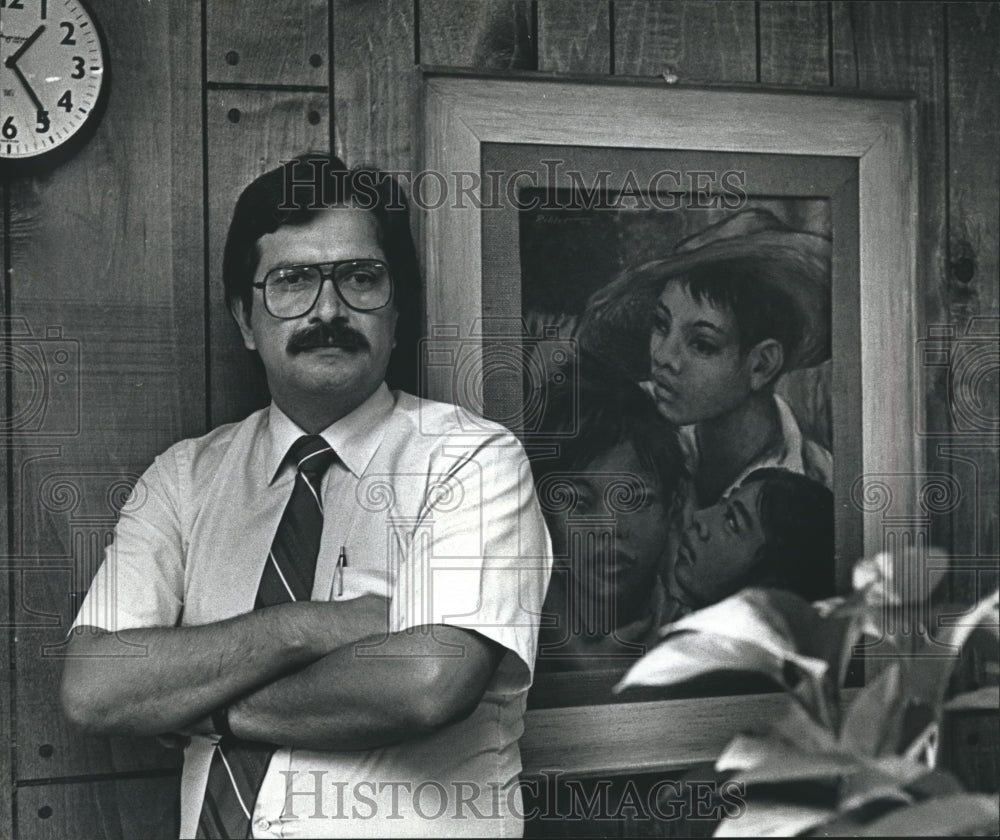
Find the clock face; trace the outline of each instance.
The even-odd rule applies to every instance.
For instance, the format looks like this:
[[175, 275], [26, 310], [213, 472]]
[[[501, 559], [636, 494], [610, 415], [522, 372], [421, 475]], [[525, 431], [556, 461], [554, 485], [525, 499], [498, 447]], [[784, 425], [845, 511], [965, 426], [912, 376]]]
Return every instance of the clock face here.
[[96, 21], [79, 0], [0, 0], [0, 162], [33, 161], [75, 144], [98, 119], [106, 84], [104, 42]]

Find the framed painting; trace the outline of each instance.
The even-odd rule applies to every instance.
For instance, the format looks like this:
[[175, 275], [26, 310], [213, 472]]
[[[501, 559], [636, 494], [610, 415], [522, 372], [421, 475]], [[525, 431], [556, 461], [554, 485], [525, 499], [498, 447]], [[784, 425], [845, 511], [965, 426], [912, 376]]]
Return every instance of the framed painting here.
[[[672, 253], [686, 240], [738, 213], [767, 214], [786, 226], [830, 242], [829, 359], [782, 377], [777, 387], [804, 429], [832, 453], [838, 589], [848, 589], [853, 560], [883, 549], [883, 520], [865, 506], [866, 478], [876, 476], [901, 503], [914, 498], [924, 459], [917, 427], [922, 411], [911, 362], [918, 334], [915, 293], [917, 173], [913, 101], [765, 90], [696, 89], [614, 80], [599, 84], [541, 78], [496, 79], [428, 73], [423, 83], [424, 138], [422, 182], [411, 186], [421, 217], [428, 296], [423, 388], [429, 397], [458, 404], [515, 429], [529, 447], [548, 398], [553, 371], [580, 359], [574, 327], [596, 292], [629, 267]], [[537, 762], [585, 774], [675, 768], [705, 759], [732, 734], [726, 723], [773, 715], [782, 698], [751, 694], [729, 696], [716, 685], [710, 704], [685, 698], [618, 703], [613, 736], [607, 730], [607, 679], [598, 674], [538, 680], [523, 746], [527, 771]], [[649, 363], [642, 325], [638, 341], [616, 345], [640, 379]], [[670, 720], [676, 745], [647, 737], [654, 720]]]

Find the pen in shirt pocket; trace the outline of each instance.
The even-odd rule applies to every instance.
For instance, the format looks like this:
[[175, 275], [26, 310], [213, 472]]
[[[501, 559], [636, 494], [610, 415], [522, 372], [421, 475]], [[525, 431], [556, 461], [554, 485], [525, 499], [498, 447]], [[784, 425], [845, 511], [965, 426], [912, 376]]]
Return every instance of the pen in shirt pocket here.
[[346, 549], [342, 544], [336, 566], [337, 588], [337, 593], [338, 597], [343, 595], [344, 570], [347, 566]]

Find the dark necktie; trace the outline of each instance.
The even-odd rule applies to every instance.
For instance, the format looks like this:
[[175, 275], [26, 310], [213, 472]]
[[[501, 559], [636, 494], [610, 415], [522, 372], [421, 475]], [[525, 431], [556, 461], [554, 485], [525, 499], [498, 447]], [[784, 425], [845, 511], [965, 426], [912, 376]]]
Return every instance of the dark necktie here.
[[[310, 599], [322, 531], [323, 519], [320, 487], [324, 474], [337, 456], [320, 436], [301, 436], [289, 450], [288, 459], [297, 464], [295, 485], [276, 532], [258, 587], [254, 609], [293, 601]], [[215, 747], [198, 825], [197, 839], [204, 840], [219, 838], [246, 838], [251, 836], [251, 820], [257, 795], [275, 746], [266, 744], [246, 742], [223, 736]]]

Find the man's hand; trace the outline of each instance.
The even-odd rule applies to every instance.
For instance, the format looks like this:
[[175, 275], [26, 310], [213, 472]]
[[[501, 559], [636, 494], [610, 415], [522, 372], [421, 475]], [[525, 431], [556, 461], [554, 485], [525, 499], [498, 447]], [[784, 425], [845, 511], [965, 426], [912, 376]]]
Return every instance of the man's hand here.
[[[363, 638], [387, 635], [388, 600], [371, 594], [356, 599], [336, 602], [297, 602], [268, 607], [212, 624], [188, 627], [130, 629], [113, 634], [91, 628], [78, 628], [71, 640], [63, 675], [62, 702], [69, 719], [93, 733], [148, 734], [183, 732], [216, 709], [277, 678], [313, 662], [332, 651]], [[145, 655], [125, 657], [119, 655], [122, 641], [145, 649]]]

